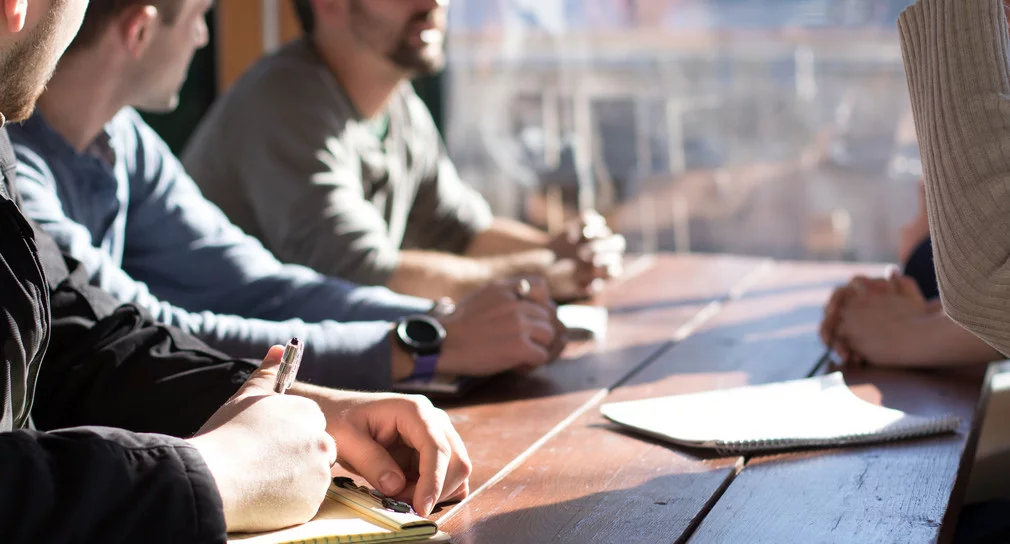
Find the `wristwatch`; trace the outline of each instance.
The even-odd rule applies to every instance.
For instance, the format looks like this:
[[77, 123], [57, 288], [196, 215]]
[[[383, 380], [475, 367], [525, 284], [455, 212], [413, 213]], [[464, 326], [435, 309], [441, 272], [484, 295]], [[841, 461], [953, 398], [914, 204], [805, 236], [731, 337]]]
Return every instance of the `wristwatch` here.
[[396, 327], [396, 336], [400, 344], [412, 357], [415, 363], [413, 372], [410, 378], [416, 378], [429, 379], [434, 376], [442, 344], [446, 336], [446, 330], [439, 321], [428, 315], [414, 315], [400, 319]]

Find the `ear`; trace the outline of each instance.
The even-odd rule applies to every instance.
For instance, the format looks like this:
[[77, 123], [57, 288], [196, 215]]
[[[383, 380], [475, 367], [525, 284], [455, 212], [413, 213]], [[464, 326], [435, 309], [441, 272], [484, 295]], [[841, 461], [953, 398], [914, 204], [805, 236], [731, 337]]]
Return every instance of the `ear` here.
[[332, 20], [335, 18], [339, 21], [345, 19], [349, 10], [349, 0], [312, 0], [313, 13], [318, 27], [321, 20]]
[[24, 27], [27, 14], [27, 0], [3, 0], [4, 4], [4, 14], [8, 31], [15, 33], [20, 32]]
[[141, 5], [126, 10], [120, 15], [116, 26], [121, 40], [130, 56], [136, 59], [142, 57], [152, 41], [158, 19], [158, 9], [151, 5]]

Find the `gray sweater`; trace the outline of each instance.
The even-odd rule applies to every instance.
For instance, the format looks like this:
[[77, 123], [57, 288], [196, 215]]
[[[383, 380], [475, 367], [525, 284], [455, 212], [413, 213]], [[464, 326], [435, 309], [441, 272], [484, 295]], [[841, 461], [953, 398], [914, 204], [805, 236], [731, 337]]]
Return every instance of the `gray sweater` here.
[[1007, 23], [1001, 0], [921, 0], [901, 14], [899, 26], [912, 106], [925, 173], [928, 216], [942, 303], [949, 316], [1002, 353], [1010, 354], [1010, 159], [1010, 64]]

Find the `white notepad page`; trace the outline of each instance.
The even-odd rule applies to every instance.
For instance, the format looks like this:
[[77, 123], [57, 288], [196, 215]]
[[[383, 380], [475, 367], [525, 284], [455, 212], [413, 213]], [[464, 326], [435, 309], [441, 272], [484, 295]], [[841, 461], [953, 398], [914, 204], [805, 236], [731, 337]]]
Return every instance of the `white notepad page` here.
[[810, 446], [830, 446], [885, 441], [955, 431], [961, 420], [955, 416], [921, 417], [868, 403], [857, 397], [848, 389], [840, 372], [801, 380], [601, 405], [601, 411], [608, 419], [654, 437], [693, 447], [713, 448], [726, 452], [742, 452]]

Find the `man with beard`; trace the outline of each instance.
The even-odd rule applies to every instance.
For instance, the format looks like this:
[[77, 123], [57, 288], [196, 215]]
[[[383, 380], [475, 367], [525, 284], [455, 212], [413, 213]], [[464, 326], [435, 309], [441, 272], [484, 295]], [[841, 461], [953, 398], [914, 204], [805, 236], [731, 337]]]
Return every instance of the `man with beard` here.
[[[178, 330], [154, 323], [138, 306], [117, 304], [111, 296], [88, 283], [82, 264], [61, 254], [54, 241], [21, 214], [15, 182], [16, 160], [5, 130], [0, 128], [0, 385], [0, 542], [225, 542], [227, 531], [269, 530], [298, 523], [313, 517], [328, 486], [332, 466], [338, 461], [390, 495], [400, 495], [426, 514], [432, 502], [466, 494], [469, 463], [463, 446], [444, 413], [419, 399], [400, 396], [336, 391], [295, 383], [289, 396], [273, 393], [281, 349], [273, 347], [257, 371], [251, 362], [228, 359]], [[0, 124], [27, 118], [61, 54], [74, 35], [89, 3], [85, 0], [9, 0], [0, 9]]]
[[160, 323], [176, 326], [231, 356], [259, 358], [271, 346], [297, 336], [306, 342], [306, 352], [300, 376], [314, 384], [363, 390], [386, 390], [404, 377], [428, 378], [437, 372], [452, 375], [490, 375], [516, 368], [532, 368], [556, 359], [565, 339], [543, 280], [510, 279], [489, 285], [452, 305], [394, 293], [383, 287], [364, 287], [296, 265], [284, 265], [260, 243], [240, 230], [204, 197], [167, 146], [134, 110], [167, 111], [173, 109], [195, 50], [207, 44], [205, 17], [210, 0], [92, 0], [78, 36], [64, 54], [31, 119], [9, 131], [18, 157], [18, 183], [24, 202], [23, 211], [85, 268], [91, 281], [123, 302], [141, 305]]
[[573, 223], [565, 233], [554, 237], [516, 221], [494, 217], [481, 195], [461, 181], [444, 148], [432, 117], [407, 81], [414, 76], [436, 73], [445, 65], [443, 46], [448, 0], [294, 0], [306, 36], [258, 62], [212, 110], [188, 145], [183, 161], [204, 192], [238, 225], [259, 239], [282, 259], [363, 284], [384, 285], [397, 292], [429, 297], [460, 297], [494, 279], [527, 274], [545, 276], [555, 300], [590, 296], [604, 280], [620, 272], [624, 238], [612, 233], [600, 215], [590, 214]]
[[[225, 540], [225, 529], [275, 527], [302, 521], [313, 515], [326, 489], [334, 448], [318, 408], [307, 399], [269, 393], [279, 354], [275, 349], [258, 373], [190, 440], [90, 426], [39, 433], [33, 426], [34, 411], [50, 402], [46, 392], [39, 392], [36, 381], [49, 359], [46, 348], [60, 336], [53, 321], [66, 312], [61, 301], [77, 299], [77, 322], [94, 322], [95, 336], [105, 336], [122, 320], [113, 314], [95, 324], [87, 294], [77, 290], [67, 273], [76, 263], [53, 260], [55, 245], [22, 216], [14, 183], [15, 159], [6, 132], [0, 128], [0, 332], [0, 390], [0, 541], [13, 543], [87, 541], [208, 542]], [[88, 3], [84, 0], [22, 0], [3, 2], [0, 17], [0, 123], [27, 118], [61, 54], [76, 32]], [[94, 360], [95, 383], [108, 371]], [[84, 340], [76, 346], [84, 351], [90, 347]], [[143, 326], [135, 323], [132, 332], [141, 333]], [[154, 342], [157, 331], [144, 337]]]

